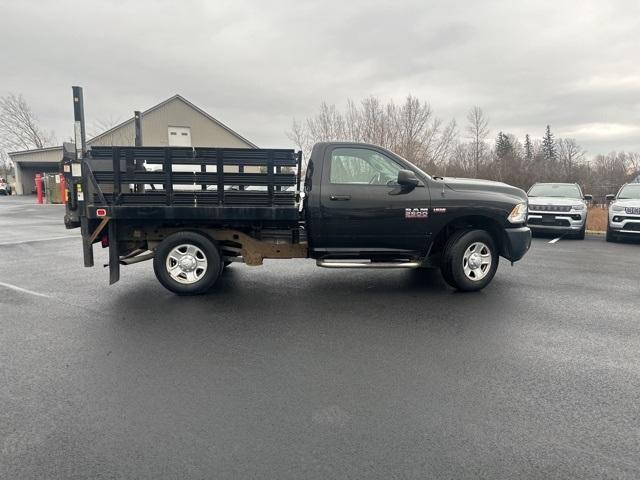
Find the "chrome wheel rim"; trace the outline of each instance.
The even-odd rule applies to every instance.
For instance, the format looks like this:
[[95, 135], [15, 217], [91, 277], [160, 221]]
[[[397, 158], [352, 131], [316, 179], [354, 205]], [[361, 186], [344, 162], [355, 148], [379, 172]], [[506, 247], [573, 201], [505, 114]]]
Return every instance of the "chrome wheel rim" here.
[[479, 281], [486, 277], [491, 268], [492, 262], [492, 258], [491, 251], [487, 245], [481, 242], [473, 242], [466, 250], [463, 256], [462, 263], [464, 274], [470, 280], [475, 281]]
[[207, 258], [202, 250], [198, 247], [192, 244], [181, 244], [172, 249], [166, 259], [166, 269], [172, 279], [179, 283], [187, 285], [195, 283], [202, 279], [206, 273], [208, 266]]

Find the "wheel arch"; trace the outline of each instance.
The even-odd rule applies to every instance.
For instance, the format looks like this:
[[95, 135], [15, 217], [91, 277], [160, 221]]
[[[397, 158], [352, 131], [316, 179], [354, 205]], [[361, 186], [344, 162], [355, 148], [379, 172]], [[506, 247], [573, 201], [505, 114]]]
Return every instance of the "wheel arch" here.
[[472, 214], [453, 218], [442, 227], [435, 236], [430, 251], [430, 255], [437, 255], [441, 254], [448, 240], [452, 235], [461, 230], [469, 230], [478, 229], [487, 231], [491, 236], [498, 250], [499, 255], [503, 256], [507, 255], [508, 243], [505, 237], [504, 228], [503, 224], [497, 219], [488, 215]]

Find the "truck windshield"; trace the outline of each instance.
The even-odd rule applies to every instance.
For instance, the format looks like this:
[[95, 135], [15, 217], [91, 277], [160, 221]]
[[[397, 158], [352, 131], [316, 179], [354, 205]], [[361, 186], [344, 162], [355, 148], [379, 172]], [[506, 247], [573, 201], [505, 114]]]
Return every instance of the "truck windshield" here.
[[580, 190], [576, 185], [568, 184], [536, 184], [532, 186], [528, 193], [528, 197], [557, 197], [578, 198], [582, 198]]
[[617, 199], [640, 199], [640, 184], [636, 184], [634, 185], [627, 185], [622, 188], [619, 193]]

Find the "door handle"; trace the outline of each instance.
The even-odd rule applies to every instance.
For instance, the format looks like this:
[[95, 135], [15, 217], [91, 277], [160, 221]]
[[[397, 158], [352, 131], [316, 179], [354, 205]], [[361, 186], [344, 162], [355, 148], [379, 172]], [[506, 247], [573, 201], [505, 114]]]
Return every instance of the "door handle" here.
[[330, 200], [335, 201], [347, 201], [351, 199], [351, 196], [349, 195], [330, 195]]

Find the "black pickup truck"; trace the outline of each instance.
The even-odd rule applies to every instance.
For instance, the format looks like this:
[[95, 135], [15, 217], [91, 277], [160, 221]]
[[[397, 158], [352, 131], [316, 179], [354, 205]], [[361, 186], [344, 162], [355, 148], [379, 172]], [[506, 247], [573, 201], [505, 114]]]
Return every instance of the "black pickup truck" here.
[[[259, 266], [265, 258], [316, 258], [318, 266], [336, 268], [399, 268], [440, 267], [447, 283], [461, 290], [479, 290], [490, 282], [497, 268], [499, 255], [516, 262], [528, 251], [531, 233], [526, 226], [526, 196], [522, 190], [505, 184], [479, 180], [432, 177], [391, 152], [374, 145], [332, 142], [314, 145], [305, 176], [302, 196], [298, 188], [301, 155], [292, 150], [165, 147], [93, 147], [77, 167], [74, 150], [68, 150], [62, 166], [70, 192], [65, 221], [68, 228], [82, 227], [86, 265], [93, 265], [92, 244], [99, 241], [110, 249], [111, 282], [119, 279], [119, 266], [153, 258], [155, 274], [163, 285], [175, 293], [201, 293], [211, 288], [227, 264], [238, 261]], [[82, 174], [74, 178], [73, 170]]]
[[513, 263], [522, 258], [530, 247], [531, 231], [526, 227], [527, 197], [523, 190], [498, 182], [431, 176], [397, 155], [375, 145], [339, 142], [317, 143], [312, 150], [301, 189], [301, 153], [286, 149], [246, 149], [171, 147], [94, 147], [83, 153], [67, 143], [62, 167], [67, 189], [66, 228], [81, 228], [85, 266], [93, 266], [93, 243], [109, 248], [110, 283], [118, 282], [121, 266], [152, 259], [156, 277], [166, 288], [178, 294], [204, 293], [214, 285], [225, 267], [234, 262], [261, 266], [263, 259], [314, 258], [318, 266], [333, 268], [410, 268], [439, 267], [446, 282], [458, 290], [471, 291], [485, 287], [495, 275], [500, 255]]

